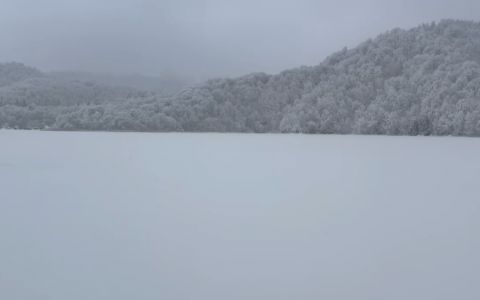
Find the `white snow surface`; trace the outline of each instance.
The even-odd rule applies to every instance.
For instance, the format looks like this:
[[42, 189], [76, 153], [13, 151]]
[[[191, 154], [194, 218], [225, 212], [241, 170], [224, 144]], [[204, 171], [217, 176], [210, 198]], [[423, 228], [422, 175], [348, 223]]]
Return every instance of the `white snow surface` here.
[[480, 299], [480, 139], [466, 138], [217, 134], [176, 134], [4, 131], [0, 132], [0, 300], [38, 300], [223, 299], [273, 300], [292, 299], [390, 299]]

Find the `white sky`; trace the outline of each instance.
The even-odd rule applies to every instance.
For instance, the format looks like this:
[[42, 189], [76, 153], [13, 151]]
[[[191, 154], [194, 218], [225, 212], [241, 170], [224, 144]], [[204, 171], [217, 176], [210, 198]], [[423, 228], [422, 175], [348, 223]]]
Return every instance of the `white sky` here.
[[302, 65], [316, 65], [332, 52], [341, 50], [345, 46], [354, 47], [368, 38], [397, 27], [406, 29], [446, 18], [480, 21], [480, 0], [410, 0], [396, 1], [374, 0], [357, 1], [351, 0], [244, 0], [240, 1], [216, 0], [147, 0], [138, 1], [116, 0], [86, 0], [78, 1], [56, 0], [1, 0], [0, 18], [2, 49], [0, 53], [0, 61], [18, 61], [45, 71], [56, 70], [81, 70], [99, 72], [157, 74], [164, 72], [173, 72], [198, 78], [226, 76], [236, 76], [255, 71], [273, 73]]

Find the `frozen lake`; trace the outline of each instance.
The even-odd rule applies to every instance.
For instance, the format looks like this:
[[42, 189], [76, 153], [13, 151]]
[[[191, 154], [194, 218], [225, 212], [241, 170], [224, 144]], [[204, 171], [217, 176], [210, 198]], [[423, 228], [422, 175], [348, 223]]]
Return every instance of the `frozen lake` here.
[[73, 133], [0, 130], [0, 300], [110, 300], [152, 299], [204, 300], [363, 299], [367, 300], [404, 299], [480, 299], [480, 139], [452, 138], [207, 134]]

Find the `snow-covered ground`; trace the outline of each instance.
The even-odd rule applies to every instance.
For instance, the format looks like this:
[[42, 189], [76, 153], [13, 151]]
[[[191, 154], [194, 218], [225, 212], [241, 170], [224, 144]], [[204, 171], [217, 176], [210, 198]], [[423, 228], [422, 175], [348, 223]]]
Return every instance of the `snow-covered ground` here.
[[0, 134], [0, 300], [34, 300], [229, 299], [370, 299], [480, 299], [480, 139], [449, 138], [210, 134], [73, 133], [2, 130]]

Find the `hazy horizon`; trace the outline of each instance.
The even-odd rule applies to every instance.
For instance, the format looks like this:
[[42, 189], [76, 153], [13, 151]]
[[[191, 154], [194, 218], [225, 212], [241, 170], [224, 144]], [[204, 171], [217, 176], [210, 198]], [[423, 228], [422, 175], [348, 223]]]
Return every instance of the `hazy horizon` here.
[[435, 1], [431, 0], [386, 2], [378, 0], [356, 1], [350, 0], [336, 1], [288, 0], [255, 2], [251, 0], [241, 1], [186, 0], [180, 1], [100, 1], [88, 0], [70, 3], [58, 0], [35, 1], [31, 0], [4, 0], [0, 14], [0, 25], [10, 29], [0, 33], [5, 46], [0, 56], [2, 62], [13, 61], [20, 62], [45, 72], [67, 70], [117, 74], [138, 74], [156, 76], [167, 73], [202, 79], [214, 77], [235, 77], [254, 72], [278, 73], [283, 70], [305, 65], [316, 65], [332, 53], [346, 47], [351, 48], [366, 40], [393, 28], [407, 29], [442, 19], [458, 19], [480, 21], [480, 2], [471, 0], [451, 1]]

